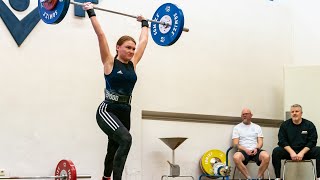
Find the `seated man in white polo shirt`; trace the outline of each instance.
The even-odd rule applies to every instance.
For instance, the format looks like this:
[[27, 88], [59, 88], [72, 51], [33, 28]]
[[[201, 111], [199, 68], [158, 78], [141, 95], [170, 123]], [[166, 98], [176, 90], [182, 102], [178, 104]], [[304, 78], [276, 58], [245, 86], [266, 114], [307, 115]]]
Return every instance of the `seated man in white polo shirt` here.
[[233, 144], [238, 147], [238, 151], [234, 154], [233, 159], [236, 166], [245, 177], [249, 180], [252, 179], [246, 167], [246, 166], [250, 160], [255, 161], [258, 166], [260, 166], [257, 175], [258, 179], [262, 179], [263, 174], [268, 167], [270, 160], [270, 155], [265, 151], [261, 149], [263, 145], [263, 136], [262, 131], [260, 126], [252, 122], [251, 123], [252, 114], [250, 109], [244, 108], [242, 111], [241, 116], [242, 122], [237, 125], [233, 128], [233, 132], [232, 136]]

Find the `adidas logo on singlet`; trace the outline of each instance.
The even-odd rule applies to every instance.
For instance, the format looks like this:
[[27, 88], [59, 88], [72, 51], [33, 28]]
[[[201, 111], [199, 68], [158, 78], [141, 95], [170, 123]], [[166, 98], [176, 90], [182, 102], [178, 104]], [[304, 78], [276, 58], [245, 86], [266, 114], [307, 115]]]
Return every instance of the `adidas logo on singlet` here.
[[123, 74], [121, 70], [120, 70], [116, 73], [119, 74]]

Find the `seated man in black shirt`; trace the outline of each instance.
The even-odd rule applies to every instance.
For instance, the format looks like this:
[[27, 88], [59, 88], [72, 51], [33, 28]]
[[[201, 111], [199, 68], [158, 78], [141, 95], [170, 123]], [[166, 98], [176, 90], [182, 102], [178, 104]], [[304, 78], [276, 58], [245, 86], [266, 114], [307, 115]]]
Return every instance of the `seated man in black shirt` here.
[[276, 180], [280, 180], [281, 159], [289, 159], [295, 161], [300, 161], [306, 159], [316, 159], [317, 180], [319, 180], [320, 174], [320, 147], [316, 146], [318, 137], [316, 128], [314, 124], [310, 121], [306, 119], [302, 118], [302, 108], [299, 104], [295, 104], [291, 106], [291, 118], [283, 122], [280, 127], [278, 135], [278, 147], [274, 148], [272, 155], [272, 162], [275, 172]]

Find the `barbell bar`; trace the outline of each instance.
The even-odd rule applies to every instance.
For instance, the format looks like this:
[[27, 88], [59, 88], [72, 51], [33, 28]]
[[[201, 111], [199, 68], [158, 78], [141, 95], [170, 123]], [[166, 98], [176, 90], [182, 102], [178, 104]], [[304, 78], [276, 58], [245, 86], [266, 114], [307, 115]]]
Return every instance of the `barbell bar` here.
[[[145, 19], [150, 22], [151, 22], [151, 26], [150, 26], [152, 38], [158, 45], [165, 46], [169, 46], [173, 44], [181, 37], [182, 31], [189, 32], [189, 29], [184, 27], [184, 16], [182, 11], [179, 7], [174, 4], [170, 3], [166, 3], [161, 5], [154, 14], [152, 19]], [[48, 24], [57, 24], [62, 21], [66, 14], [70, 5], [70, 4], [82, 6], [83, 3], [76, 2], [68, 0], [38, 0], [38, 8], [40, 16], [43, 21]], [[94, 6], [94, 10], [95, 9], [116, 14], [134, 18], [137, 18], [137, 16], [132, 15], [120, 12], [110, 10], [98, 7], [99, 6]]]
[[[101, 8], [97, 6], [93, 6], [93, 8], [99, 10], [107, 12], [116, 14], [125, 16], [135, 18], [137, 18], [137, 16], [124, 13], [115, 11], [102, 8]], [[154, 20], [150, 19], [146, 19], [147, 21], [159, 24], [166, 26], [171, 26], [171, 24], [164, 22]], [[84, 4], [82, 3], [71, 1], [70, 1], [70, 4], [79, 5], [77, 6], [81, 6]], [[189, 32], [189, 29], [184, 27], [183, 26], [183, 31], [188, 32]]]
[[76, 169], [75, 166], [71, 160], [66, 160], [64, 159], [60, 161], [59, 162], [56, 167], [55, 174], [54, 176], [18, 176], [4, 177], [0, 177], [0, 179], [44, 179], [69, 180], [77, 180], [77, 178], [91, 178], [91, 175], [77, 175]]

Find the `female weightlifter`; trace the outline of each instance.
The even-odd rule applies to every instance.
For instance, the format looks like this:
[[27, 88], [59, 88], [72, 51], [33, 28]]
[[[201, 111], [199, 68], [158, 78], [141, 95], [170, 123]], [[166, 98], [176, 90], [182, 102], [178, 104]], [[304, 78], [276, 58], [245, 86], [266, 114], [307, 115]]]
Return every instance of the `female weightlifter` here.
[[104, 76], [106, 85], [105, 92], [105, 99], [98, 107], [96, 115], [96, 119], [99, 126], [108, 137], [108, 145], [104, 165], [104, 175], [102, 180], [111, 180], [111, 174], [113, 171], [113, 180], [121, 180], [124, 167], [132, 142], [132, 138], [129, 132], [130, 128], [131, 97], [133, 89], [137, 79], [135, 71], [138, 63], [142, 57], [148, 42], [148, 23], [143, 16], [137, 16], [137, 21], [141, 22], [141, 31], [138, 46], [135, 41], [131, 36], [122, 36], [118, 41], [116, 45], [116, 54], [114, 57], [110, 51], [107, 39], [99, 23], [93, 8], [93, 4], [89, 2], [83, 3], [83, 9], [87, 12], [94, 30], [97, 36], [99, 44], [101, 60], [104, 68]]

